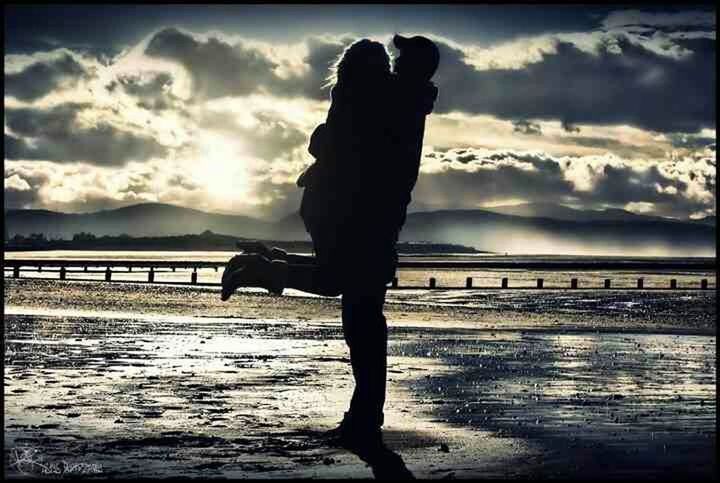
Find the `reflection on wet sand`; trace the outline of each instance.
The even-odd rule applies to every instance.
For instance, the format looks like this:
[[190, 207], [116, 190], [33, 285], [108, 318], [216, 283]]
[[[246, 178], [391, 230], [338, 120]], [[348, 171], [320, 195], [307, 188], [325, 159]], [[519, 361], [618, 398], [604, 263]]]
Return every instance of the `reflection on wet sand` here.
[[[133, 305], [127, 313], [94, 311], [70, 297], [64, 309], [10, 305], [5, 316], [5, 468], [10, 477], [34, 475], [60, 461], [97, 466], [101, 477], [219, 476], [224, 477], [388, 477], [409, 472], [420, 478], [482, 477], [486, 478], [575, 477], [681, 476], [707, 478], [715, 473], [715, 336], [709, 335], [549, 330], [481, 329], [465, 324], [391, 323], [386, 441], [392, 451], [379, 460], [365, 462], [342, 449], [329, 447], [316, 435], [338, 424], [351, 390], [351, 374], [338, 320], [283, 318], [202, 317], [164, 314], [132, 315]], [[276, 301], [268, 297], [257, 297], [251, 301]]]

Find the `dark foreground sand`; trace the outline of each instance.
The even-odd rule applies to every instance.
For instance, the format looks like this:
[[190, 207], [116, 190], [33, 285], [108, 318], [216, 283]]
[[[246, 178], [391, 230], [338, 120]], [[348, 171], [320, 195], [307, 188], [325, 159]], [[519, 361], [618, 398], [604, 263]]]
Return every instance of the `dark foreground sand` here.
[[[201, 288], [5, 279], [5, 472], [12, 478], [54, 476], [94, 478], [143, 477], [372, 477], [374, 470], [348, 451], [327, 447], [313, 435], [338, 423], [353, 385], [339, 322], [339, 303], [334, 299], [271, 297], [257, 293], [241, 293], [226, 304], [219, 303], [217, 290]], [[415, 304], [424, 297], [391, 291], [387, 311], [391, 332], [386, 440], [417, 478], [647, 478], [716, 478], [716, 431], [715, 292], [511, 292], [477, 293], [474, 306]]]

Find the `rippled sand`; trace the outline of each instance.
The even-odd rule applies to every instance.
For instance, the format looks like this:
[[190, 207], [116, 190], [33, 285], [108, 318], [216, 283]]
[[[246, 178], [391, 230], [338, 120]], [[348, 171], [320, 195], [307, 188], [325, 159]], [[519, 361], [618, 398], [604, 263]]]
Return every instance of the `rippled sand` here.
[[[217, 290], [183, 287], [21, 280], [5, 280], [5, 467], [8, 477], [38, 476], [59, 468], [97, 477], [370, 477], [374, 472], [353, 454], [326, 446], [314, 435], [337, 424], [353, 387], [340, 326], [338, 300], [297, 297], [271, 297], [256, 291], [239, 294], [226, 304], [219, 303]], [[458, 292], [390, 293], [387, 314], [391, 326], [386, 440], [418, 478], [524, 478], [528, 477], [601, 478], [712, 477], [715, 473], [716, 430], [715, 292], [585, 292], [571, 293], [469, 292], [457, 303]]]

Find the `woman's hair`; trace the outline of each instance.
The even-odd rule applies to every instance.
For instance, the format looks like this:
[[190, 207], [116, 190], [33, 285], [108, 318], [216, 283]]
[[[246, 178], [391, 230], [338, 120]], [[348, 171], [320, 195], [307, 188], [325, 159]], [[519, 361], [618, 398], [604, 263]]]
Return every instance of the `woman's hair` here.
[[332, 67], [331, 72], [325, 83], [324, 88], [332, 87], [339, 83], [344, 85], [376, 79], [390, 72], [391, 67], [389, 54], [382, 43], [366, 39], [362, 39], [348, 46], [338, 58]]

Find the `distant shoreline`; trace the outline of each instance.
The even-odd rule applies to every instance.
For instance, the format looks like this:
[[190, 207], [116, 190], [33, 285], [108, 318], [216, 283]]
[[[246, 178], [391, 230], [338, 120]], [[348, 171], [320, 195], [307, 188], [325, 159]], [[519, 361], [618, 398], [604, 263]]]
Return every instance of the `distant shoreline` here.
[[[97, 237], [88, 233], [77, 234], [72, 240], [49, 240], [39, 237], [15, 238], [5, 242], [4, 252], [29, 251], [45, 251], [60, 250], [83, 251], [94, 250], [119, 251], [237, 251], [236, 242], [252, 239], [219, 234], [208, 231], [201, 234], [191, 234], [172, 236], [144, 237], [131, 237], [126, 235]], [[426, 242], [398, 242], [397, 247], [398, 252], [405, 255], [420, 256], [438, 256], [494, 255], [494, 252], [478, 250], [474, 248], [458, 244]], [[313, 253], [313, 242], [304, 240], [288, 241], [259, 239], [267, 245], [280, 248], [289, 252], [300, 253]]]

